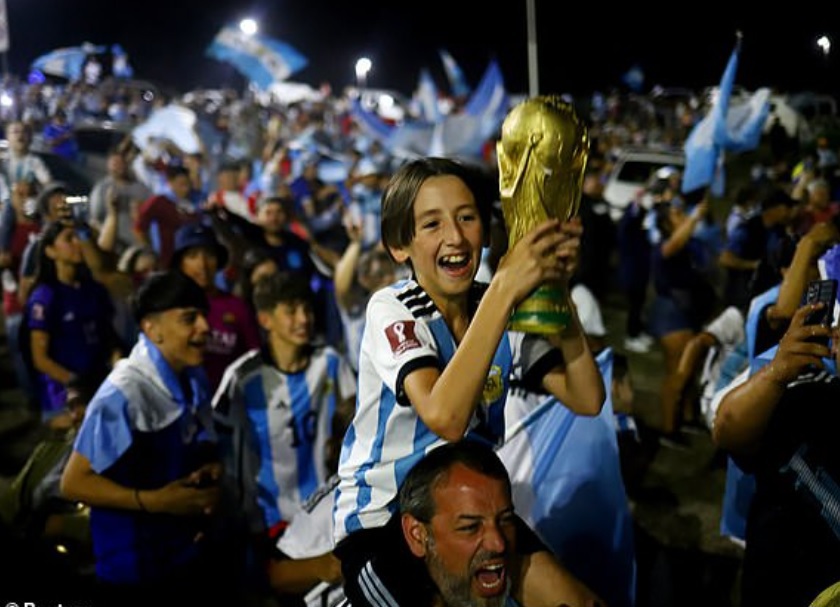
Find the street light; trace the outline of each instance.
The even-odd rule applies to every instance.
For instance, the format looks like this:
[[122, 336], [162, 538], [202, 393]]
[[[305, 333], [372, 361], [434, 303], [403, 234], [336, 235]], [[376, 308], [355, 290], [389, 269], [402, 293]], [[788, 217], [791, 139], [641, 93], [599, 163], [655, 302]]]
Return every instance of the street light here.
[[251, 36], [257, 33], [258, 29], [258, 24], [255, 19], [249, 18], [245, 18], [240, 21], [239, 26], [240, 30], [243, 34], [247, 36]]
[[357, 83], [357, 87], [362, 88], [366, 88], [367, 79], [367, 75], [372, 68], [372, 61], [366, 57], [361, 57], [356, 61], [355, 68]]
[[829, 54], [831, 46], [831, 42], [830, 38], [826, 35], [821, 35], [816, 41], [817, 46], [818, 46], [823, 54], [823, 56], [827, 58]]

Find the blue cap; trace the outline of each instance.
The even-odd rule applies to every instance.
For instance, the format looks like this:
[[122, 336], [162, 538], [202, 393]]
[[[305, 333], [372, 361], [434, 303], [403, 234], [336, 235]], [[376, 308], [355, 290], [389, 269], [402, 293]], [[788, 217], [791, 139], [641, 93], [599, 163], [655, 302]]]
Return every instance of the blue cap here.
[[207, 248], [214, 251], [217, 257], [219, 268], [225, 267], [228, 260], [228, 253], [227, 249], [217, 238], [214, 231], [209, 227], [202, 224], [189, 224], [179, 228], [175, 234], [174, 241], [174, 249], [170, 265], [173, 268], [178, 268], [180, 264], [180, 259], [184, 252], [191, 248]]

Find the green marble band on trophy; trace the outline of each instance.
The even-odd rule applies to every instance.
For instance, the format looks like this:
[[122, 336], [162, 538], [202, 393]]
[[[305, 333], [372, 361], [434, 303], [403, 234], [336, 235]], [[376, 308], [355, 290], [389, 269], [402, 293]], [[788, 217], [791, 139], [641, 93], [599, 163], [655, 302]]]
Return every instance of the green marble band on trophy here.
[[[559, 96], [547, 95], [529, 98], [515, 106], [505, 118], [497, 148], [501, 202], [510, 247], [539, 224], [550, 218], [568, 220], [576, 215], [579, 207], [584, 173], [589, 153], [589, 134], [585, 125], [578, 117], [572, 105], [564, 101]], [[542, 285], [518, 305], [512, 315], [509, 325], [512, 330], [530, 333], [549, 334], [563, 332], [571, 317], [567, 294], [560, 282], [550, 282]]]

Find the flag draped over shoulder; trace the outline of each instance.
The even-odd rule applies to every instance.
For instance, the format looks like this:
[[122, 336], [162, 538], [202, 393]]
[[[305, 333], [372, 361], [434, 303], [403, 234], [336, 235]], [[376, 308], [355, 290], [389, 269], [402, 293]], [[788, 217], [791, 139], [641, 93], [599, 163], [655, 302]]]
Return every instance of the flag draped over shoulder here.
[[459, 65], [451, 54], [444, 49], [440, 49], [439, 53], [449, 84], [451, 93], [453, 97], [467, 97], [470, 93], [470, 88]]
[[632, 519], [621, 473], [610, 391], [613, 355], [612, 349], [606, 349], [596, 358], [606, 387], [607, 399], [600, 414], [594, 417], [578, 416], [550, 396], [512, 391], [506, 404], [506, 440], [497, 452], [511, 474], [515, 509], [565, 564], [571, 572], [613, 607], [631, 607], [635, 603], [636, 567]]
[[267, 90], [272, 83], [285, 80], [307, 66], [308, 59], [287, 43], [260, 35], [247, 35], [236, 27], [226, 25], [217, 35], [206, 51], [207, 56], [232, 64], [241, 73], [262, 90]]
[[715, 196], [723, 196], [725, 181], [723, 162], [725, 150], [740, 152], [752, 150], [758, 147], [763, 127], [769, 112], [769, 89], [763, 88], [756, 91], [747, 101], [731, 106], [732, 92], [739, 59], [740, 40], [732, 53], [722, 76], [718, 90], [708, 114], [692, 129], [685, 143], [686, 164], [683, 176], [682, 191], [686, 193], [704, 187], [709, 187]]

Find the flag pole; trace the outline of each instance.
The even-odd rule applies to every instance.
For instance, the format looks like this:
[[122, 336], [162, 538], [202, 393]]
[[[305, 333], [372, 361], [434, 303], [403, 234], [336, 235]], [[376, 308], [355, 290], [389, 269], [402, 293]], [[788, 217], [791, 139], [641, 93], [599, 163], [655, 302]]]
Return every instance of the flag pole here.
[[8, 65], [8, 53], [10, 45], [8, 15], [7, 11], [6, 0], [0, 0], [0, 54], [2, 54], [2, 63], [3, 79], [6, 80], [9, 74]]
[[535, 10], [535, 0], [526, 0], [527, 20], [527, 37], [528, 59], [529, 89], [529, 96], [533, 97], [537, 96], [539, 92], [539, 88], [537, 46], [537, 36]]

